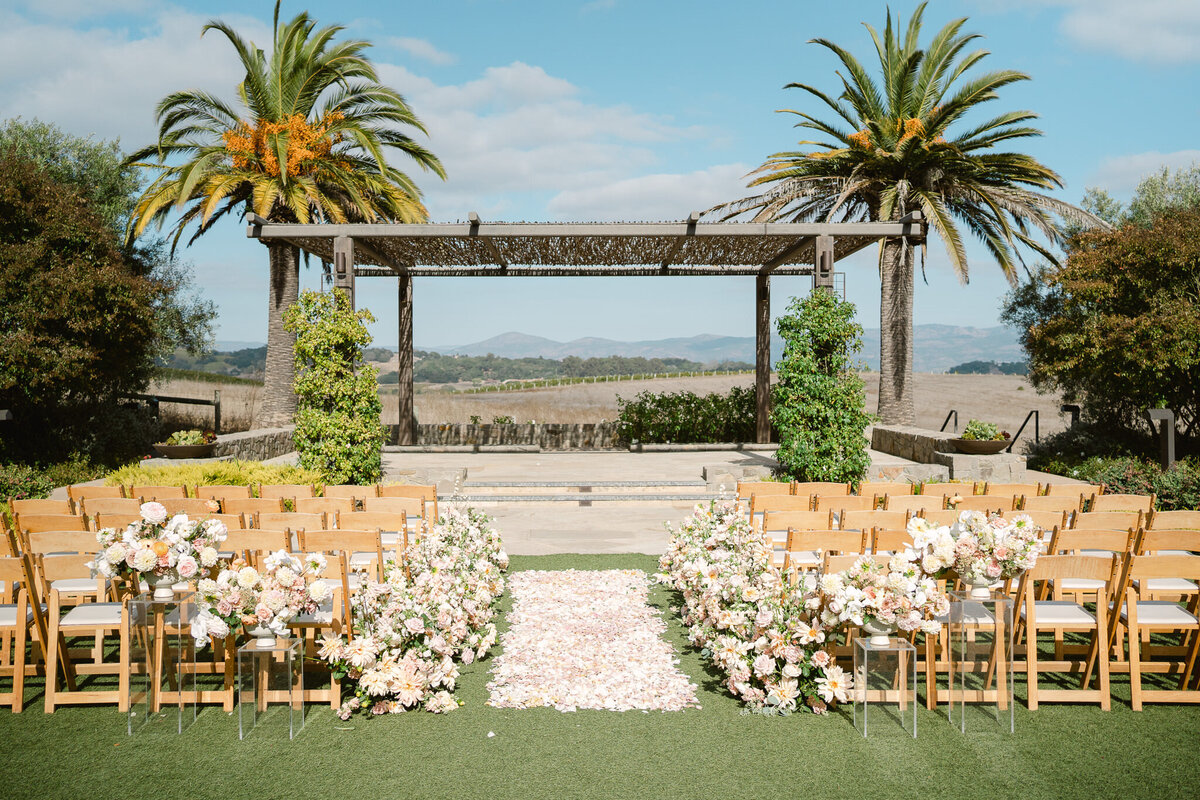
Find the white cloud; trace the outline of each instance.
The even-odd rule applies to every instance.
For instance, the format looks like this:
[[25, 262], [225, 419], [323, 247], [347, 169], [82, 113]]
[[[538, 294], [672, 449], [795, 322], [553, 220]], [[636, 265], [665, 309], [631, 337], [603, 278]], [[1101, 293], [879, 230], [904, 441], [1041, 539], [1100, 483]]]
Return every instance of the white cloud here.
[[[152, 142], [156, 131], [153, 114], [156, 104], [170, 92], [186, 88], [205, 88], [227, 97], [242, 75], [233, 49], [220, 33], [213, 31], [201, 38], [200, 31], [207, 19], [173, 8], [162, 8], [143, 31], [99, 27], [80, 29], [0, 14], [0, 73], [6, 77], [0, 84], [0, 118], [20, 116], [54, 122], [71, 133], [121, 139], [126, 150]], [[249, 18], [225, 17], [244, 36], [260, 42], [269, 40], [269, 27]]]
[[423, 60], [435, 65], [444, 66], [456, 63], [457, 58], [454, 54], [443, 51], [427, 40], [410, 37], [392, 37], [388, 40], [396, 47], [406, 52], [417, 59]]
[[1200, 150], [1189, 149], [1166, 153], [1154, 151], [1110, 157], [1104, 160], [1087, 183], [1102, 188], [1115, 195], [1130, 195], [1143, 179], [1165, 166], [1173, 171], [1200, 162]]
[[1134, 60], [1164, 63], [1176, 63], [1200, 60], [1200, 2], [1194, 0], [1088, 0], [1025, 0], [1024, 5], [1044, 5], [1065, 8], [1059, 27], [1065, 35], [1084, 47]]
[[657, 174], [641, 176], [590, 187], [561, 191], [546, 204], [551, 217], [557, 219], [588, 221], [663, 221], [684, 219], [691, 211], [703, 211], [719, 203], [742, 197], [747, 193], [745, 176], [752, 168], [743, 164], [726, 164], [686, 174]]

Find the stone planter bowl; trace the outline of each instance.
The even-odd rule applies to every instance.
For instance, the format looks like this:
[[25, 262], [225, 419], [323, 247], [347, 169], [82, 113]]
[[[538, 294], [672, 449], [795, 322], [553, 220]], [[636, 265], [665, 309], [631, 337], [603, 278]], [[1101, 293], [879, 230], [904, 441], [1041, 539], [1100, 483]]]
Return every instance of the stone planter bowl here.
[[999, 440], [971, 440], [960, 438], [956, 438], [951, 440], [957, 451], [961, 453], [973, 455], [991, 455], [998, 454], [1010, 445], [1011, 440], [1007, 439]]
[[179, 445], [153, 444], [154, 449], [162, 456], [171, 459], [200, 458], [212, 458], [215, 448], [216, 442], [199, 445]]

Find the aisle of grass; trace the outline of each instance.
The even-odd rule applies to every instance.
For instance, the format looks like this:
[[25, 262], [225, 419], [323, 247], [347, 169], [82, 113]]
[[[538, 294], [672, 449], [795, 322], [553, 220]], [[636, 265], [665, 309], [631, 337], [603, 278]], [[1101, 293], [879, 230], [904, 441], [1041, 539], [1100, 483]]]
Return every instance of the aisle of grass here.
[[[1152, 707], [1138, 714], [1119, 701], [1108, 714], [1092, 706], [1047, 706], [1033, 714], [1018, 706], [1015, 737], [983, 732], [964, 736], [952, 729], [941, 714], [918, 712], [919, 739], [905, 738], [896, 727], [866, 741], [854, 730], [848, 714], [819, 718], [806, 714], [777, 719], [743, 714], [684, 642], [681, 627], [673, 619], [668, 633], [681, 652], [681, 666], [699, 685], [702, 710], [662, 713], [490, 709], [486, 706], [488, 661], [465, 668], [459, 696], [467, 705], [445, 716], [418, 713], [340, 723], [328, 708], [314, 711], [301, 735], [292, 743], [279, 731], [259, 730], [239, 742], [236, 717], [208, 707], [182, 736], [155, 732], [129, 740], [114, 708], [66, 708], [49, 717], [40, 712], [40, 690], [30, 709], [18, 717], [0, 710], [0, 798], [306, 798], [530, 798], [747, 798], [758, 797], [1019, 798], [1200, 797], [1196, 750], [1200, 737], [1200, 707]], [[642, 555], [513, 557], [512, 569], [654, 569], [654, 559]], [[651, 601], [664, 609], [673, 598], [657, 587]]]

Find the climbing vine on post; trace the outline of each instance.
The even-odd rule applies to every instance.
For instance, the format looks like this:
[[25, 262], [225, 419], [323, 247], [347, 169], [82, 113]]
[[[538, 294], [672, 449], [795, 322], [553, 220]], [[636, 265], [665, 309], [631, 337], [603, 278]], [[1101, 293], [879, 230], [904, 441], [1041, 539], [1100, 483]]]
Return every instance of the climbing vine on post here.
[[776, 325], [784, 343], [784, 355], [777, 367], [778, 382], [774, 389], [772, 419], [779, 436], [778, 460], [780, 473], [789, 479], [807, 481], [860, 481], [871, 464], [863, 431], [874, 417], [865, 411], [864, 383], [851, 359], [861, 348], [862, 327], [854, 322], [855, 306], [826, 291], [816, 291], [806, 297], [794, 298]]
[[326, 294], [306, 290], [285, 313], [285, 327], [296, 335], [295, 354], [296, 377], [294, 385], [298, 400], [294, 440], [300, 455], [301, 466], [320, 471], [328, 483], [370, 484], [381, 479], [381, 454], [386, 428], [380, 423], [381, 405], [378, 394], [378, 369], [362, 364], [362, 350], [372, 339], [365, 325], [375, 320], [369, 311], [352, 309], [348, 298], [341, 290]]

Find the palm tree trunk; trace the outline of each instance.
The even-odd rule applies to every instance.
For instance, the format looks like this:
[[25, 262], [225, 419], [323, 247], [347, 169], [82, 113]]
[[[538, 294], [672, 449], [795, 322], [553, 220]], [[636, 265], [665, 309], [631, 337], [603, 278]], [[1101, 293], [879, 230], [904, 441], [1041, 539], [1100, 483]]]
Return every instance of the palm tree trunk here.
[[294, 392], [294, 354], [295, 336], [284, 328], [283, 314], [298, 299], [299, 269], [298, 249], [286, 243], [272, 243], [268, 245], [270, 261], [270, 276], [268, 314], [268, 337], [263, 397], [253, 424], [256, 429], [286, 426], [292, 423], [296, 408], [296, 396]]
[[880, 383], [877, 409], [880, 423], [896, 425], [914, 425], [915, 421], [912, 378], [913, 349], [912, 340], [912, 312], [914, 285], [913, 248], [905, 239], [886, 239], [881, 257], [881, 307], [880, 312], [881, 334]]

